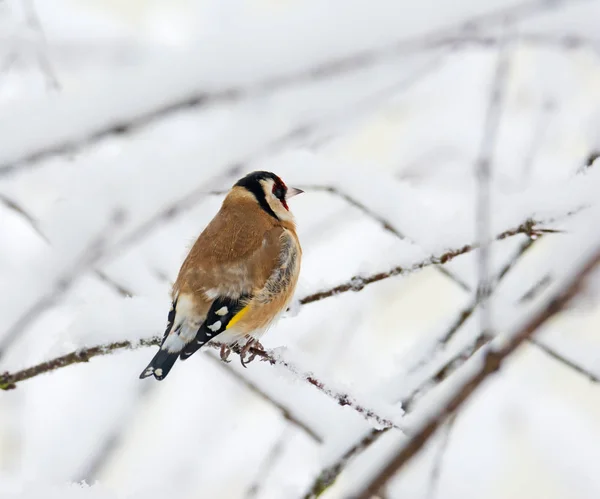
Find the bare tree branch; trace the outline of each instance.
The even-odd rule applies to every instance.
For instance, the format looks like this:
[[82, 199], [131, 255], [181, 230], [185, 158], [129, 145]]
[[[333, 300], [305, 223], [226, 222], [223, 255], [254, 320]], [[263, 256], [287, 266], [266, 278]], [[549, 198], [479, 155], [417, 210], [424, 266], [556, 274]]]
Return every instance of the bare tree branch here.
[[59, 91], [61, 87], [46, 51], [47, 47], [47, 43], [45, 33], [34, 4], [34, 0], [23, 0], [23, 2], [27, 23], [33, 32], [37, 33], [41, 47], [36, 47], [36, 55], [41, 70], [44, 76], [49, 89], [55, 91]]
[[283, 418], [304, 432], [309, 438], [318, 443], [322, 443], [322, 437], [305, 423], [294, 416], [292, 412], [280, 402], [274, 399], [266, 393], [256, 384], [238, 372], [228, 364], [223, 362], [219, 359], [210, 353], [207, 353], [206, 357], [223, 368], [227, 373], [238, 381], [260, 398], [276, 408], [280, 411]]
[[[428, 386], [441, 383], [460, 368], [465, 362], [489, 340], [481, 336], [472, 344], [468, 346], [441, 365], [426, 379], [411, 388], [408, 394], [399, 398], [397, 402], [402, 406], [406, 414], [410, 414], [421, 395], [423, 390]], [[372, 429], [353, 445], [347, 449], [339, 459], [331, 465], [323, 469], [305, 494], [304, 499], [314, 499], [320, 496], [326, 489], [332, 485], [351, 459], [368, 448], [385, 433], [391, 429]]]
[[[351, 291], [359, 291], [368, 285], [394, 276], [408, 274], [436, 264], [444, 264], [459, 256], [467, 253], [478, 247], [474, 243], [460, 248], [448, 251], [439, 256], [433, 256], [407, 267], [395, 267], [386, 272], [382, 272], [366, 276], [356, 276], [346, 282], [329, 289], [317, 292], [304, 297], [299, 300], [301, 305], [305, 305]], [[0, 355], [17, 335], [37, 318], [43, 312], [53, 305], [59, 297], [67, 291], [82, 268], [87, 269], [90, 263], [97, 261], [97, 255], [102, 252], [106, 236], [105, 232], [101, 240], [95, 239], [83, 253], [81, 259], [75, 263], [71, 270], [62, 277], [53, 291], [32, 306], [8, 332], [2, 340]], [[555, 230], [539, 228], [533, 220], [528, 220], [522, 224], [498, 234], [495, 239], [500, 240], [519, 234], [525, 234], [532, 237]], [[68, 356], [67, 363], [54, 366], [52, 362], [39, 364], [47, 367], [40, 369], [27, 369], [23, 371], [12, 381], [4, 383], [12, 384], [32, 377], [79, 361], [75, 352], [73, 357]], [[127, 348], [132, 348], [132, 344], [128, 341], [112, 343], [116, 347], [107, 346], [108, 352], [102, 351], [102, 346], [92, 348], [92, 356], [107, 354], [114, 349]], [[22, 373], [28, 373], [25, 377]]]
[[594, 373], [590, 371], [573, 361], [567, 358], [556, 350], [544, 342], [539, 340], [532, 336], [528, 341], [549, 356], [558, 362], [571, 369], [595, 383], [600, 383], [600, 378]]
[[0, 203], [6, 207], [6, 208], [20, 216], [31, 228], [39, 237], [47, 243], [49, 242], [47, 238], [40, 228], [37, 220], [31, 215], [28, 212], [22, 205], [0, 192]]
[[[135, 414], [128, 414], [125, 419], [119, 418], [118, 422], [103, 440], [99, 450], [94, 454], [89, 454], [90, 458], [78, 475], [74, 477], [73, 482], [80, 483], [80, 482], [93, 483], [99, 478], [105, 468], [121, 445], [124, 439], [123, 437], [127, 434], [126, 429], [132, 425], [135, 418]], [[135, 395], [136, 399], [134, 403], [135, 407], [141, 405], [153, 392], [156, 388], [156, 384], [148, 383], [150, 384], [141, 384]]]
[[124, 222], [124, 212], [116, 208], [107, 226], [100, 231], [83, 250], [70, 268], [57, 279], [51, 291], [46, 294], [25, 310], [13, 325], [0, 340], [0, 360], [6, 351], [24, 330], [32, 324], [47, 310], [56, 304], [67, 292], [79, 276], [91, 267], [103, 252], [111, 233]]
[[353, 498], [358, 499], [368, 499], [373, 495], [407, 463], [411, 458], [415, 456], [440, 426], [468, 400], [479, 386], [492, 374], [499, 370], [504, 360], [511, 355], [526, 341], [531, 337], [540, 326], [563, 309], [579, 292], [585, 279], [595, 268], [600, 262], [600, 246], [595, 253], [567, 280], [561, 290], [557, 291], [545, 306], [533, 313], [520, 328], [513, 333], [508, 335], [506, 341], [495, 348], [489, 348], [484, 354], [481, 363], [465, 383], [453, 392], [439, 409], [432, 416], [428, 417], [397, 453]]
[[415, 37], [401, 39], [389, 46], [363, 51], [292, 73], [264, 80], [248, 86], [232, 86], [215, 91], [200, 90], [190, 95], [185, 95], [174, 101], [125, 119], [114, 119], [108, 123], [99, 124], [90, 133], [67, 139], [61, 139], [50, 145], [43, 145], [14, 160], [0, 165], [0, 176], [32, 168], [51, 156], [69, 153], [97, 142], [110, 136], [128, 133], [184, 110], [198, 109], [225, 103], [237, 102], [315, 81], [319, 81], [369, 68], [391, 57], [396, 57], [417, 51], [433, 49], [448, 45], [448, 39], [463, 31], [494, 25], [509, 18], [513, 21], [520, 20], [536, 14], [542, 11], [554, 9], [562, 5], [567, 0], [532, 0], [471, 18], [446, 28], [440, 29]]
[[[476, 295], [468, 306], [459, 312], [455, 320], [451, 323], [446, 332], [436, 339], [436, 345], [422, 356], [421, 358], [408, 369], [408, 372], [412, 372], [424, 366], [427, 361], [429, 361], [440, 348], [448, 344], [450, 341], [465, 323], [473, 314], [479, 304], [478, 296]], [[491, 283], [490, 293], [494, 293], [497, 287], [503, 279], [510, 271], [527, 251], [538, 239], [528, 237], [526, 241], [522, 243], [515, 253], [498, 272], [495, 278]]]
[[[160, 344], [160, 337], [140, 339], [138, 342], [124, 341], [84, 348], [20, 371], [0, 375], [0, 389], [6, 390], [15, 389], [17, 383], [48, 372], [74, 364], [87, 362], [93, 357], [107, 355], [120, 350], [128, 350], [151, 346], [156, 346]], [[331, 388], [312, 374], [303, 372], [292, 362], [268, 351], [265, 351], [252, 347], [248, 353], [270, 364], [280, 366], [312, 385], [323, 393], [336, 401], [338, 405], [350, 407], [364, 417], [383, 427], [398, 427], [391, 420], [378, 414], [373, 410], [357, 401], [351, 394]], [[210, 343], [206, 345], [216, 348], [220, 347], [219, 343]], [[241, 350], [237, 345], [231, 348], [239, 354]]]
[[277, 463], [283, 452], [288, 439], [289, 430], [289, 426], [282, 431], [281, 435], [262, 463], [255, 479], [248, 489], [244, 499], [253, 499], [258, 497], [261, 487], [270, 474]]
[[[444, 264], [461, 255], [465, 254], [478, 248], [478, 244], [470, 244], [456, 249], [450, 250], [438, 256], [432, 256], [422, 261], [406, 267], [395, 267], [385, 272], [376, 273], [369, 276], [355, 276], [349, 281], [328, 290], [315, 293], [300, 299], [300, 303], [303, 305], [336, 295], [351, 291], [360, 291], [367, 285], [395, 276], [409, 274], [429, 266], [434, 265]], [[557, 231], [550, 229], [538, 228], [538, 224], [532, 220], [528, 220], [522, 224], [497, 235], [493, 240], [502, 240], [517, 234], [525, 234], [531, 237], [537, 237], [544, 233], [552, 233]]]

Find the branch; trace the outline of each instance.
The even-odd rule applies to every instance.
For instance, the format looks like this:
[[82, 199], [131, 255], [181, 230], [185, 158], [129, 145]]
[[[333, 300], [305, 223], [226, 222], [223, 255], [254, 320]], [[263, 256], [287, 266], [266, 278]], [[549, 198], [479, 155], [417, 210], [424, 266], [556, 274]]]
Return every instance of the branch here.
[[[441, 383], [460, 368], [463, 364], [489, 340], [481, 336], [472, 344], [468, 346], [438, 367], [429, 377], [410, 389], [409, 393], [396, 401], [404, 408], [406, 416], [411, 413], [424, 388], [431, 385]], [[351, 447], [334, 463], [321, 471], [305, 495], [303, 499], [314, 499], [320, 496], [326, 489], [332, 485], [352, 458], [369, 447], [390, 429], [372, 429]]]
[[571, 369], [595, 383], [600, 383], [600, 379], [597, 375], [573, 361], [568, 359], [553, 348], [541, 341], [533, 337], [528, 339], [528, 342], [535, 346], [558, 362]]
[[[417, 243], [396, 228], [387, 220], [381, 215], [372, 210], [358, 200], [334, 186], [312, 185], [303, 186], [299, 186], [304, 190], [308, 190], [326, 192], [336, 196], [342, 199], [359, 210], [368, 217], [380, 224], [384, 230], [390, 233], [400, 240], [405, 241], [416, 246]], [[454, 282], [465, 291], [469, 291], [469, 286], [442, 266], [436, 264], [435, 268], [449, 279]]]
[[434, 457], [434, 460], [430, 475], [428, 490], [427, 495], [427, 499], [435, 499], [441, 475], [443, 460], [443, 458], [447, 450], [450, 439], [450, 435], [457, 417], [456, 412], [448, 418], [448, 420], [444, 426], [444, 432], [441, 441]]
[[117, 208], [113, 213], [106, 227], [102, 229], [80, 253], [70, 268], [58, 277], [51, 291], [44, 295], [28, 308], [7, 331], [0, 341], [0, 360], [6, 351], [24, 330], [37, 320], [44, 312], [56, 304], [68, 291], [79, 276], [90, 268], [101, 256], [112, 232], [124, 222], [124, 213]]
[[[355, 276], [347, 282], [330, 289], [318, 292], [304, 297], [300, 299], [300, 304], [304, 305], [350, 291], [360, 291], [367, 285], [395, 276], [409, 274], [427, 267], [433, 265], [445, 264], [457, 257], [470, 252], [478, 248], [476, 243], [466, 245], [460, 248], [449, 250], [438, 256], [432, 256], [422, 261], [406, 267], [397, 266], [387, 271], [374, 274], [365, 277], [361, 276]], [[530, 219], [518, 226], [503, 232], [495, 236], [494, 240], [499, 241], [518, 234], [524, 234], [534, 238], [538, 237], [544, 233], [553, 233], [557, 230], [538, 228], [539, 223]]]
[[272, 472], [283, 452], [288, 441], [288, 427], [285, 427], [274, 446], [271, 449], [261, 465], [257, 475], [245, 494], [244, 499], [253, 499], [259, 496], [262, 483], [265, 481]]
[[477, 239], [480, 245], [477, 263], [478, 275], [477, 299], [480, 310], [480, 329], [486, 334], [492, 334], [491, 307], [490, 299], [491, 288], [489, 262], [491, 214], [491, 190], [493, 154], [497, 139], [503, 110], [509, 70], [509, 53], [505, 43], [503, 43], [497, 61], [485, 119], [483, 136], [476, 166], [477, 193], [476, 204], [476, 219]]
[[[302, 306], [350, 291], [359, 291], [368, 285], [397, 275], [406, 274], [420, 270], [428, 266], [438, 264], [444, 264], [461, 255], [470, 252], [478, 247], [474, 244], [448, 251], [439, 256], [432, 256], [423, 261], [414, 264], [408, 267], [396, 267], [386, 272], [381, 272], [364, 277], [356, 276], [349, 281], [329, 289], [321, 291], [306, 296], [298, 300]], [[63, 292], [72, 284], [72, 280], [63, 277], [54, 293], [45, 297], [31, 308], [3, 339], [3, 346], [13, 336], [21, 330], [56, 301], [56, 293]], [[10, 385], [28, 379], [37, 375], [81, 361], [77, 359], [77, 352], [53, 360], [8, 376], [4, 382]], [[500, 240], [519, 234], [525, 234], [532, 237], [555, 230], [538, 228], [535, 221], [528, 220], [522, 224], [498, 234], [495, 239]], [[92, 356], [104, 355], [116, 349], [129, 348], [136, 348], [135, 342], [123, 341], [95, 347], [82, 351]], [[73, 269], [67, 274], [69, 278], [76, 274], [80, 265], [89, 263], [89, 259], [94, 260], [94, 250], [90, 256], [89, 251], [85, 250], [86, 259], [74, 265]], [[102, 245], [95, 240], [90, 246], [97, 252]], [[60, 359], [64, 359], [56, 365], [51, 364]], [[154, 343], [146, 343], [137, 346], [148, 346]], [[152, 340], [141, 340], [147, 342]]]
[[[467, 19], [447, 28], [439, 29], [411, 38], [403, 38], [388, 46], [358, 52], [288, 74], [270, 77], [247, 85], [231, 84], [218, 90], [195, 90], [184, 89], [178, 96], [176, 92], [170, 99], [164, 97], [148, 99], [133, 116], [120, 109], [116, 111], [109, 109], [93, 117], [88, 126], [60, 134], [53, 138], [45, 137], [41, 143], [33, 146], [27, 153], [10, 155], [0, 166], [0, 176], [32, 168], [44, 160], [55, 155], [71, 153], [111, 136], [123, 135], [154, 123], [181, 111], [198, 109], [230, 103], [235, 103], [313, 82], [321, 81], [367, 69], [392, 57], [396, 57], [417, 51], [429, 50], [449, 45], [456, 44], [457, 33], [496, 24], [508, 17], [514, 21], [523, 19], [542, 11], [555, 9], [563, 4], [566, 0], [533, 0]], [[132, 91], [137, 87], [130, 85]]]
[[512, 354], [526, 341], [533, 335], [536, 330], [552, 317], [561, 311], [580, 291], [583, 281], [600, 262], [600, 246], [596, 251], [565, 283], [562, 289], [555, 293], [553, 297], [545, 305], [531, 315], [519, 329], [507, 336], [507, 340], [500, 346], [488, 349], [483, 356], [481, 364], [469, 378], [466, 382], [462, 384], [434, 414], [425, 421], [406, 443], [402, 445], [399, 451], [354, 498], [359, 499], [368, 499], [373, 495], [409, 461], [416, 455], [438, 428], [450, 415], [458, 410], [472, 395], [487, 377], [499, 370], [504, 360]]
[[37, 34], [39, 41], [38, 45], [43, 45], [42, 47], [36, 46], [36, 55], [41, 70], [44, 75], [47, 85], [50, 90], [57, 91], [61, 89], [61, 86], [57, 78], [49, 58], [46, 52], [47, 46], [46, 36], [37, 12], [35, 8], [33, 0], [24, 0], [24, 9], [27, 23], [32, 31], [33, 31]]
[[228, 364], [223, 362], [212, 354], [207, 354], [206, 357], [223, 368], [231, 376], [241, 383], [253, 393], [276, 408], [280, 411], [284, 419], [300, 429], [310, 438], [317, 443], [322, 443], [323, 438], [319, 435], [305, 423], [298, 419], [290, 412], [288, 408], [270, 396], [265, 392], [256, 384], [241, 374]]
[[[79, 350], [23, 370], [12, 373], [6, 372], [0, 376], [0, 389], [6, 390], [15, 389], [18, 382], [74, 364], [87, 362], [93, 357], [107, 355], [120, 350], [129, 350], [151, 346], [156, 346], [160, 344], [160, 337], [151, 337], [134, 342], [130, 341], [124, 341], [84, 348]], [[373, 421], [380, 426], [388, 428], [393, 427], [398, 428], [393, 421], [377, 414], [375, 411], [360, 403], [351, 394], [331, 388], [311, 373], [302, 372], [295, 364], [270, 351], [265, 351], [255, 348], [251, 348], [248, 353], [272, 365], [281, 366], [296, 376], [305, 380], [327, 396], [333, 399], [342, 407], [347, 406], [360, 414], [366, 419]], [[206, 345], [215, 348], [221, 348], [219, 343], [210, 343]], [[237, 345], [231, 349], [239, 354], [241, 350]]]

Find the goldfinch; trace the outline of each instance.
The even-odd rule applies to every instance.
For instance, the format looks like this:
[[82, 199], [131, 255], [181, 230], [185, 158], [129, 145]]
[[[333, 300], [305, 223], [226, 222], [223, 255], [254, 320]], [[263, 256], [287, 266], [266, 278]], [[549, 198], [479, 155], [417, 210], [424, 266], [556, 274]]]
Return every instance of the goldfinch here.
[[304, 191], [289, 187], [274, 173], [263, 171], [256, 171], [239, 180], [227, 194], [219, 211], [200, 235], [184, 260], [172, 289], [172, 307], [168, 315], [168, 323], [158, 352], [139, 377], [145, 378], [153, 375], [158, 381], [165, 378], [178, 358], [185, 360], [204, 345], [213, 340], [222, 344], [221, 357], [225, 361], [230, 352], [229, 346], [244, 343], [241, 358], [243, 366], [245, 356], [252, 345], [260, 345], [257, 340], [287, 307], [293, 296], [299, 275], [302, 252], [296, 232], [294, 218], [289, 209], [287, 202], [290, 198]]

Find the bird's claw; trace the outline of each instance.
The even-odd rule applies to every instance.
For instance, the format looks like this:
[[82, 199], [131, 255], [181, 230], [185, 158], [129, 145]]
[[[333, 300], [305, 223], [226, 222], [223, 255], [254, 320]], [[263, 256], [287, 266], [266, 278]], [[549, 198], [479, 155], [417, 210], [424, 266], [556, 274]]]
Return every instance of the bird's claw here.
[[231, 349], [228, 345], [224, 344], [222, 344], [220, 350], [220, 357], [222, 361], [226, 363], [230, 363], [231, 361], [227, 359], [229, 357], [231, 353]]
[[[248, 363], [251, 363], [257, 356], [258, 352], [264, 350], [264, 348], [258, 340], [250, 337], [240, 352], [240, 360], [243, 367], [246, 368]], [[250, 353], [248, 360], [246, 360], [246, 356]]]

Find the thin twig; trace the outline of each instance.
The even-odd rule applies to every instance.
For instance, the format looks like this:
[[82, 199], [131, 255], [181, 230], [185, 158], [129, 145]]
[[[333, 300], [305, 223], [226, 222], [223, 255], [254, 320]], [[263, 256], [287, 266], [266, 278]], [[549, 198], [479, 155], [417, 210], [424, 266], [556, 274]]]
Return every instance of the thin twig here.
[[129, 297], [133, 296], [133, 292], [131, 290], [115, 281], [111, 278], [104, 272], [99, 270], [95, 270], [94, 274], [98, 279], [109, 287], [118, 294], [124, 297]]
[[508, 335], [505, 342], [495, 348], [489, 348], [483, 356], [481, 364], [465, 382], [451, 394], [439, 409], [431, 416], [425, 420], [407, 442], [403, 444], [395, 456], [366, 484], [364, 488], [352, 496], [356, 499], [368, 499], [382, 487], [409, 461], [417, 454], [429, 439], [451, 414], [456, 412], [472, 395], [476, 390], [489, 376], [498, 371], [504, 360], [511, 355], [526, 341], [547, 321], [562, 310], [579, 292], [585, 279], [595, 268], [600, 262], [600, 246], [594, 254], [567, 279], [563, 287], [553, 295], [547, 304], [532, 314], [519, 329]]
[[57, 278], [51, 290], [26, 309], [17, 320], [0, 339], [0, 359], [21, 333], [33, 323], [47, 310], [56, 304], [69, 290], [79, 276], [90, 268], [102, 254], [112, 232], [124, 222], [124, 213], [117, 208], [112, 215], [108, 225], [101, 230], [80, 253], [70, 268]]
[[286, 426], [275, 444], [270, 451], [261, 465], [259, 470], [253, 482], [248, 489], [245, 495], [245, 499], [253, 499], [258, 497], [261, 487], [269, 476], [276, 465], [283, 452], [288, 441], [288, 436], [290, 432], [290, 427]]
[[[369, 276], [355, 276], [347, 282], [330, 289], [318, 292], [304, 297], [300, 299], [300, 304], [303, 305], [317, 301], [336, 295], [351, 291], [360, 291], [367, 285], [395, 276], [409, 274], [427, 267], [433, 265], [445, 264], [457, 257], [478, 248], [478, 244], [469, 244], [459, 248], [447, 251], [438, 256], [432, 256], [420, 262], [405, 267], [399, 266], [384, 272], [373, 274]], [[525, 234], [531, 237], [537, 237], [544, 233], [552, 233], [557, 231], [551, 229], [546, 229], [538, 228], [538, 224], [532, 220], [528, 220], [522, 224], [497, 235], [493, 240], [502, 240], [517, 234]]]
[[435, 454], [429, 480], [428, 486], [427, 499], [435, 499], [438, 489], [443, 463], [443, 459], [446, 453], [450, 439], [450, 435], [457, 417], [457, 413], [453, 413], [448, 419], [444, 426], [444, 430], [441, 436], [441, 440]]
[[460, 22], [453, 26], [437, 30], [412, 38], [403, 38], [388, 46], [363, 51], [289, 74], [267, 79], [247, 86], [234, 85], [214, 91], [199, 91], [182, 97], [155, 109], [149, 109], [136, 116], [113, 120], [108, 123], [99, 124], [87, 134], [69, 139], [61, 139], [52, 144], [42, 146], [8, 162], [0, 165], [0, 176], [26, 170], [38, 165], [43, 160], [55, 155], [66, 154], [97, 142], [110, 136], [128, 133], [184, 110], [197, 109], [226, 103], [239, 102], [249, 98], [257, 97], [304, 84], [329, 79], [372, 67], [392, 57], [396, 57], [421, 50], [430, 50], [448, 45], [448, 38], [454, 37], [464, 31], [495, 24], [509, 18], [514, 21], [523, 19], [542, 11], [555, 9], [567, 0], [533, 0], [477, 16]]
[[307, 424], [295, 417], [293, 413], [284, 405], [280, 402], [274, 399], [264, 391], [256, 384], [241, 374], [229, 364], [225, 363], [210, 353], [207, 353], [206, 357], [223, 368], [227, 373], [238, 381], [260, 398], [276, 408], [280, 411], [284, 419], [304, 432], [309, 438], [318, 443], [322, 443], [322, 437], [311, 428]]
[[118, 419], [117, 423], [103, 440], [100, 449], [94, 454], [90, 456], [91, 458], [84, 469], [72, 480], [77, 483], [83, 482], [90, 483], [94, 483], [100, 476], [121, 445], [127, 432], [126, 430], [131, 427], [135, 418], [135, 408], [139, 407], [156, 389], [156, 384], [141, 384], [136, 394], [131, 396], [136, 397], [130, 414]]
[[[350, 460], [368, 448], [390, 429], [374, 429], [368, 432], [359, 440], [345, 451], [334, 463], [322, 470], [313, 482], [304, 496], [304, 499], [314, 499], [318, 497], [328, 488], [332, 485], [345, 468]], [[473, 344], [468, 346], [450, 358], [436, 369], [429, 377], [412, 387], [407, 395], [400, 397], [397, 403], [401, 405], [407, 415], [411, 413], [424, 388], [428, 386], [441, 383], [460, 368], [463, 364], [489, 340], [480, 336]]]
[[9, 197], [2, 193], [0, 193], [0, 203], [4, 205], [6, 208], [20, 216], [31, 228], [39, 237], [47, 243], [49, 242], [47, 238], [41, 229], [37, 220], [31, 215], [28, 212], [23, 206]]
[[26, 20], [31, 30], [37, 34], [40, 46], [36, 47], [36, 54], [39, 65], [49, 88], [54, 91], [59, 91], [61, 87], [55, 72], [48, 56], [46, 52], [47, 48], [47, 42], [44, 30], [34, 4], [34, 0], [23, 0], [24, 9], [26, 16]]
[[556, 350], [544, 342], [539, 340], [534, 337], [528, 338], [528, 342], [535, 346], [558, 362], [573, 370], [579, 374], [585, 377], [592, 382], [596, 383], [600, 383], [600, 377], [577, 363], [567, 358]]
[[[88, 347], [13, 373], [6, 372], [0, 375], [0, 389], [7, 390], [15, 389], [18, 383], [36, 376], [77, 363], [88, 362], [92, 357], [108, 355], [120, 350], [130, 350], [143, 347], [160, 345], [160, 337], [154, 337], [135, 341], [123, 341]], [[382, 427], [398, 427], [395, 423], [358, 401], [349, 393], [331, 388], [311, 373], [304, 372], [290, 361], [269, 351], [251, 348], [248, 353], [270, 364], [280, 366], [304, 380], [335, 401], [342, 407], [348, 406], [368, 420], [372, 421]], [[219, 343], [209, 343], [208, 345], [214, 348], [221, 348]], [[241, 350], [238, 346], [233, 346], [232, 350], [239, 354]]]

